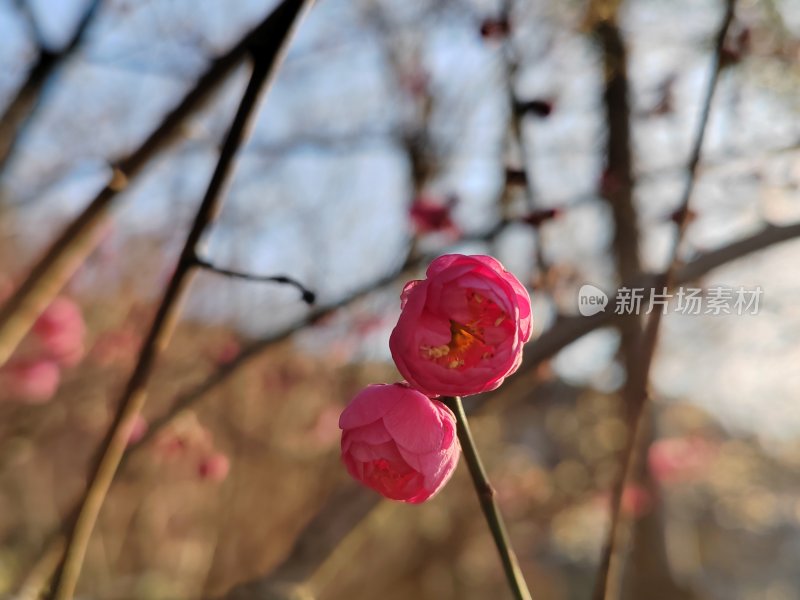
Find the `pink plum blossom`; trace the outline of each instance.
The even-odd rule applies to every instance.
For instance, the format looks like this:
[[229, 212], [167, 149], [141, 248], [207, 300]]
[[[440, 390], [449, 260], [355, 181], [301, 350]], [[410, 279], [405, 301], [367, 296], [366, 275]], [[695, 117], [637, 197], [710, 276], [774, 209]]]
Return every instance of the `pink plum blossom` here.
[[635, 519], [641, 518], [651, 511], [653, 504], [653, 498], [651, 493], [644, 487], [638, 484], [629, 484], [624, 488], [621, 500], [621, 508], [623, 513]]
[[439, 257], [429, 265], [426, 279], [411, 281], [404, 288], [401, 297], [401, 315], [390, 337], [390, 349], [397, 368], [411, 386], [430, 396], [447, 395], [451, 396], [477, 394], [495, 389], [521, 365], [523, 345], [529, 340], [532, 330], [531, 302], [526, 288], [494, 258], [480, 255], [470, 256], [454, 254]]
[[653, 442], [648, 450], [647, 460], [649, 469], [654, 478], [661, 483], [668, 483], [680, 481], [686, 481], [698, 478], [707, 470], [718, 452], [715, 445], [709, 441], [698, 436], [686, 437], [665, 438]]
[[147, 420], [140, 414], [137, 414], [131, 425], [128, 437], [128, 445], [133, 445], [143, 438], [149, 427]]
[[409, 212], [413, 226], [417, 233], [424, 234], [434, 232], [447, 232], [458, 235], [459, 231], [452, 219], [451, 212], [457, 201], [456, 197], [451, 197], [444, 200], [436, 199], [426, 196], [417, 196], [411, 206]]
[[0, 373], [1, 377], [0, 386], [9, 394], [12, 399], [17, 399], [33, 404], [45, 403], [53, 397], [59, 387], [60, 379], [60, 368], [56, 362], [46, 359], [36, 359], [34, 360], [20, 360], [7, 364]]
[[198, 474], [201, 479], [207, 480], [216, 483], [220, 482], [226, 479], [230, 469], [230, 461], [226, 455], [221, 453], [217, 452], [202, 459], [198, 465]]
[[[630, 483], [625, 486], [620, 502], [620, 509], [622, 514], [633, 519], [638, 519], [650, 513], [653, 507], [654, 499], [651, 493], [643, 485], [636, 483]], [[611, 492], [603, 492], [595, 496], [595, 502], [597, 506], [602, 507], [604, 512], [611, 510], [612, 496]]]
[[404, 384], [377, 384], [369, 386], [356, 395], [340, 416], [339, 427], [343, 430], [341, 442], [342, 459], [348, 471], [354, 478], [387, 498], [412, 503], [420, 503], [432, 497], [443, 487], [454, 471], [458, 461], [460, 446], [457, 438], [455, 417], [447, 407]]
[[219, 348], [215, 357], [215, 363], [219, 366], [224, 366], [234, 361], [239, 355], [241, 351], [241, 344], [235, 339], [231, 338], [224, 342], [220, 348]]
[[39, 317], [33, 326], [32, 331], [46, 355], [64, 365], [73, 366], [79, 362], [83, 355], [84, 347], [85, 326], [81, 310], [75, 302], [65, 297], [57, 297]]
[[213, 433], [200, 422], [195, 413], [190, 412], [173, 422], [165, 429], [159, 432], [154, 445], [157, 455], [166, 460], [179, 460], [190, 456], [207, 455], [213, 452], [214, 448]]

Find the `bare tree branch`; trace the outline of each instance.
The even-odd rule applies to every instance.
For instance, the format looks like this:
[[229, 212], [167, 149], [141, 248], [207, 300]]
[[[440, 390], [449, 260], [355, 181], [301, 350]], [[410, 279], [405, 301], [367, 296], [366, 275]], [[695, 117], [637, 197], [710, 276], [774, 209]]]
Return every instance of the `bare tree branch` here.
[[286, 43], [303, 12], [311, 6], [311, 0], [284, 0], [273, 12], [263, 32], [263, 36], [251, 40], [249, 50], [252, 54], [253, 66], [251, 77], [226, 137], [215, 169], [186, 241], [174, 274], [170, 280], [139, 356], [137, 364], [120, 399], [114, 420], [102, 445], [85, 493], [80, 503], [76, 518], [68, 528], [64, 556], [54, 575], [52, 589], [47, 597], [52, 600], [70, 600], [73, 596], [94, 526], [129, 439], [132, 426], [146, 399], [146, 386], [157, 359], [169, 342], [173, 332], [196, 267], [196, 251], [202, 235], [214, 221], [222, 205], [223, 193], [232, 175], [235, 155], [246, 137], [256, 112], [262, 94], [272, 80], [285, 51]]
[[612, 244], [621, 281], [625, 281], [636, 275], [641, 269], [638, 250], [639, 236], [635, 210], [633, 204], [633, 171], [630, 144], [630, 110], [628, 97], [627, 54], [624, 42], [616, 22], [616, 7], [596, 23], [594, 29], [602, 50], [605, 84], [603, 98], [608, 134], [606, 163], [602, 193], [612, 211], [615, 228]]
[[269, 27], [270, 19], [269, 15], [225, 54], [216, 59], [199, 79], [195, 85], [137, 148], [129, 154], [113, 163], [113, 174], [106, 185], [89, 204], [64, 230], [33, 267], [23, 283], [0, 309], [0, 365], [4, 364], [37, 318], [80, 266], [99, 241], [102, 228], [114, 199], [145, 166], [180, 134], [180, 126], [188, 116], [198, 110], [226, 78], [244, 59], [253, 43], [261, 38]]
[[299, 535], [285, 560], [271, 572], [270, 576], [243, 583], [231, 589], [225, 596], [226, 600], [289, 599], [294, 590], [310, 579], [318, 567], [328, 558], [344, 539], [381, 501], [381, 497], [373, 492], [348, 481], [336, 489]]
[[[611, 209], [614, 225], [612, 247], [619, 281], [629, 281], [641, 272], [639, 253], [639, 236], [636, 211], [633, 202], [633, 191], [634, 183], [630, 136], [631, 114], [629, 103], [629, 86], [627, 72], [627, 48], [617, 23], [619, 3], [605, 0], [595, 0], [589, 6], [590, 18], [594, 18], [593, 31], [601, 49], [604, 79], [603, 102], [607, 132], [606, 149], [606, 161], [600, 186], [600, 194]], [[620, 336], [620, 353], [626, 374], [625, 389], [631, 384], [631, 374], [636, 367], [637, 353], [641, 335], [641, 324], [639, 316], [630, 314], [619, 319], [617, 325]]]
[[43, 89], [57, 67], [71, 55], [80, 44], [103, 0], [89, 0], [85, 11], [68, 42], [61, 48], [55, 51], [48, 48], [44, 43], [29, 7], [24, 2], [21, 8], [26, 15], [39, 45], [37, 58], [25, 81], [0, 117], [0, 173], [4, 169], [25, 126], [29, 123], [40, 104]]

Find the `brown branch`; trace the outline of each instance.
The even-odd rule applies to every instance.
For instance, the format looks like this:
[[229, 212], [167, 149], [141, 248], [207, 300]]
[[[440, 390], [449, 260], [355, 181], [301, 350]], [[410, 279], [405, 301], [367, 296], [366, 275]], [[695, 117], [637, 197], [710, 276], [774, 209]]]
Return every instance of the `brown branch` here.
[[38, 56], [25, 81], [0, 117], [0, 173], [4, 169], [26, 124], [30, 122], [41, 102], [42, 91], [57, 67], [69, 57], [81, 43], [85, 33], [102, 3], [102, 0], [90, 0], [81, 18], [70, 39], [61, 49], [55, 51], [45, 47], [32, 15], [26, 12], [32, 30], [39, 43]]
[[[629, 281], [640, 273], [639, 236], [636, 211], [633, 202], [633, 189], [634, 183], [630, 136], [631, 118], [627, 69], [628, 57], [624, 39], [616, 22], [619, 4], [605, 0], [597, 0], [588, 7], [595, 19], [593, 30], [601, 48], [604, 78], [603, 102], [607, 132], [606, 151], [606, 161], [600, 192], [611, 210], [614, 224], [612, 247], [619, 281]], [[638, 348], [641, 336], [641, 324], [638, 315], [626, 315], [617, 322], [620, 339], [620, 354], [626, 373], [630, 375], [636, 367]], [[632, 383], [631, 378], [627, 376], [623, 393], [627, 397], [627, 389]]]
[[[635, 368], [628, 375], [625, 393], [626, 407], [629, 412], [629, 432], [627, 444], [623, 453], [621, 474], [614, 488], [611, 521], [607, 540], [603, 550], [594, 595], [595, 600], [610, 600], [620, 597], [623, 556], [623, 531], [621, 513], [622, 496], [626, 485], [635, 475], [637, 450], [642, 433], [645, 410], [649, 399], [647, 388], [663, 310], [652, 311], [648, 320], [636, 354]], [[712, 67], [703, 103], [702, 110], [690, 157], [686, 183], [678, 209], [678, 227], [669, 263], [665, 272], [656, 277], [653, 289], [671, 288], [677, 278], [677, 268], [680, 245], [688, 222], [688, 209], [694, 187], [709, 115], [721, 68], [723, 46], [728, 29], [733, 19], [735, 0], [728, 0], [724, 16], [717, 35]]]
[[0, 309], [0, 365], [4, 364], [37, 318], [79, 267], [98, 242], [103, 225], [106, 221], [113, 200], [148, 163], [180, 134], [180, 126], [188, 116], [197, 111], [246, 56], [249, 48], [263, 38], [272, 27], [270, 14], [225, 54], [214, 60], [195, 85], [163, 119], [159, 125], [133, 152], [113, 163], [113, 173], [107, 184], [89, 204], [64, 230], [33, 267], [23, 283]]
[[[235, 587], [226, 598], [233, 600], [246, 600], [271, 597], [266, 594], [287, 585], [296, 585], [308, 581], [335, 550], [348, 531], [358, 526], [378, 503], [378, 496], [349, 482], [336, 491], [298, 536], [293, 548], [279, 566], [268, 573]], [[758, 233], [703, 255], [676, 271], [674, 283], [679, 284], [694, 280], [723, 265], [776, 244], [800, 237], [800, 223], [783, 226], [768, 226]], [[620, 317], [608, 309], [591, 317], [568, 317], [560, 319], [526, 348], [520, 374], [530, 372], [568, 345], [597, 329], [614, 325]], [[529, 388], [529, 384], [525, 377], [513, 377], [504, 384], [503, 391], [513, 396], [520, 387]], [[657, 276], [647, 275], [628, 283], [628, 287], [653, 287]], [[477, 402], [466, 407], [468, 416], [477, 408], [485, 405], [481, 396], [476, 396]], [[612, 297], [608, 306], [615, 305]]]
[[249, 49], [252, 54], [253, 66], [251, 77], [226, 137], [215, 169], [186, 241], [174, 274], [170, 280], [139, 356], [138, 362], [123, 392], [115, 418], [103, 443], [75, 520], [69, 527], [64, 556], [54, 576], [52, 589], [47, 597], [52, 600], [68, 600], [73, 597], [92, 531], [128, 441], [131, 428], [146, 399], [146, 385], [157, 359], [170, 340], [195, 269], [196, 248], [203, 234], [216, 217], [221, 207], [224, 189], [232, 176], [234, 159], [246, 136], [256, 111], [261, 95], [267, 87], [281, 61], [286, 42], [295, 27], [302, 11], [310, 5], [310, 0], [285, 0], [274, 10], [262, 37], [252, 41]]
[[273, 570], [268, 577], [254, 579], [234, 587], [223, 597], [227, 600], [254, 600], [268, 598], [294, 597], [288, 593], [294, 588], [300, 587], [312, 577], [317, 570], [356, 526], [381, 502], [381, 496], [349, 481], [336, 489], [295, 540], [292, 548], [284, 561]]
[[624, 42], [616, 22], [616, 6], [596, 22], [594, 29], [602, 50], [605, 84], [603, 96], [608, 138], [604, 188], [602, 192], [612, 211], [615, 228], [612, 244], [621, 281], [629, 280], [641, 270], [638, 251], [639, 235], [633, 200], [633, 173], [630, 143], [630, 123], [629, 90], [627, 74], [627, 54]]

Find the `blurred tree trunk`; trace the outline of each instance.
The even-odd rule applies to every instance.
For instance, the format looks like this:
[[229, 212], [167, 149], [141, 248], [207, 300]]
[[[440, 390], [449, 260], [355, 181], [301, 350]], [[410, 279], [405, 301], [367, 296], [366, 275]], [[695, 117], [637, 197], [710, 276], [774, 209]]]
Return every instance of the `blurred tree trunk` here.
[[[665, 531], [668, 526], [663, 502], [659, 495], [661, 490], [651, 476], [648, 469], [640, 467], [639, 480], [644, 488], [649, 492], [653, 501], [651, 510], [647, 514], [633, 522], [631, 553], [624, 576], [623, 598], [627, 600], [699, 600], [699, 596], [690, 589], [685, 589], [675, 581], [668, 560]], [[650, 413], [645, 416], [644, 442], [642, 446], [645, 450], [651, 445], [653, 434], [653, 417]]]

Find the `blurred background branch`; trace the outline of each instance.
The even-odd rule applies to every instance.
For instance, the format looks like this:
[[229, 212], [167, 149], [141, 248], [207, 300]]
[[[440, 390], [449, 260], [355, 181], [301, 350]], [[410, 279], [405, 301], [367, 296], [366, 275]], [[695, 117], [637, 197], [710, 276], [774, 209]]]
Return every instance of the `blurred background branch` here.
[[[621, 597], [623, 565], [625, 558], [625, 526], [623, 522], [622, 500], [624, 489], [633, 479], [641, 459], [642, 448], [649, 446], [644, 438], [647, 434], [645, 423], [647, 404], [650, 396], [649, 379], [663, 311], [657, 309], [648, 316], [643, 335], [637, 337], [630, 349], [630, 357], [624, 396], [628, 411], [629, 431], [628, 443], [622, 455], [622, 468], [613, 493], [611, 522], [607, 541], [604, 547], [594, 596], [596, 600], [613, 600]], [[723, 52], [726, 38], [734, 16], [735, 0], [727, 0], [724, 14], [715, 41], [712, 57], [712, 66], [701, 108], [701, 112], [688, 163], [686, 183], [676, 211], [677, 229], [666, 270], [657, 277], [652, 287], [654, 291], [670, 289], [674, 286], [680, 257], [679, 252], [687, 225], [690, 206], [710, 113], [718, 81], [723, 64]], [[669, 593], [670, 598], [682, 593], [678, 589]]]
[[[0, 116], [0, 177], [27, 122], [31, 120], [40, 104], [43, 90], [61, 63], [68, 59], [79, 46], [95, 15], [99, 10], [103, 0], [88, 0], [84, 13], [66, 44], [56, 49], [50, 47], [41, 32], [29, 0], [16, 0], [16, 4], [28, 22], [37, 46], [37, 57], [25, 81]], [[0, 196], [0, 205], [4, 202]]]

